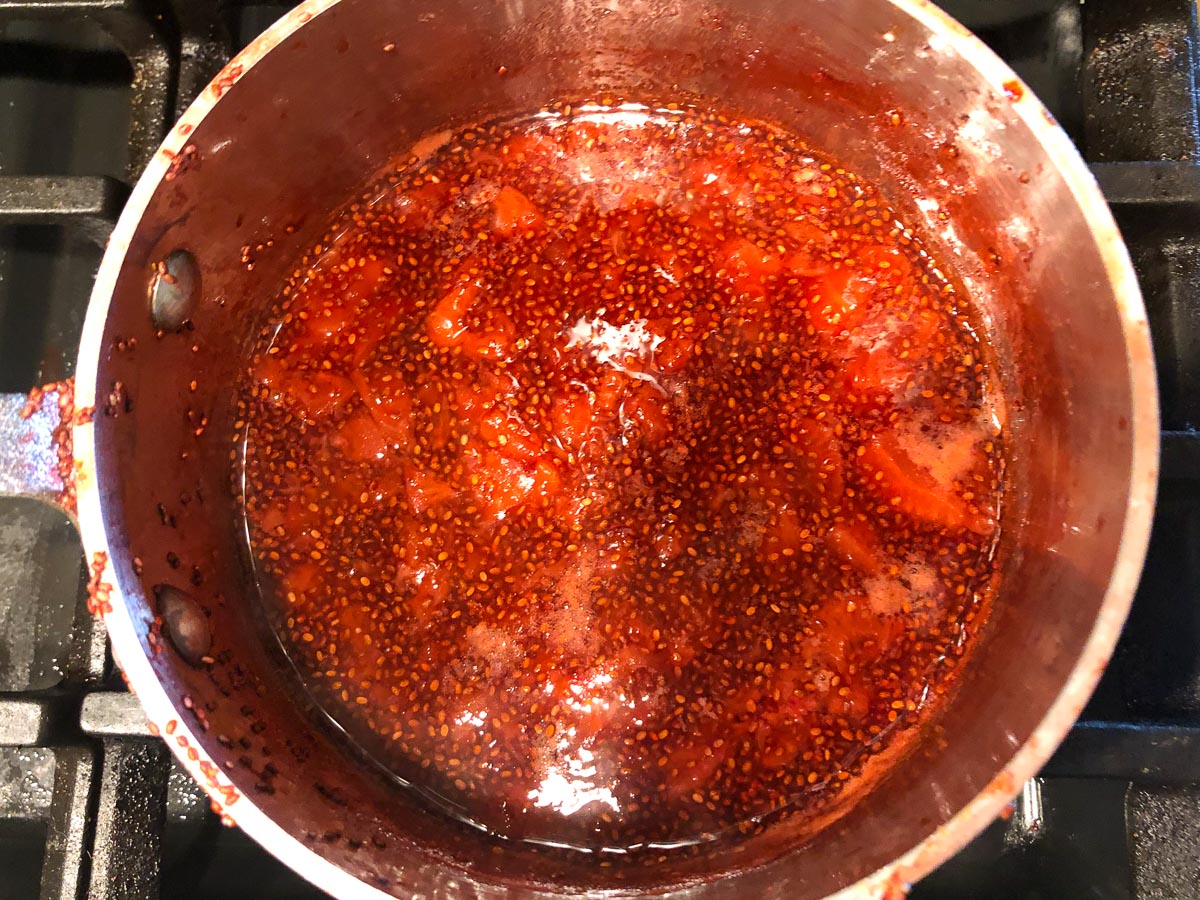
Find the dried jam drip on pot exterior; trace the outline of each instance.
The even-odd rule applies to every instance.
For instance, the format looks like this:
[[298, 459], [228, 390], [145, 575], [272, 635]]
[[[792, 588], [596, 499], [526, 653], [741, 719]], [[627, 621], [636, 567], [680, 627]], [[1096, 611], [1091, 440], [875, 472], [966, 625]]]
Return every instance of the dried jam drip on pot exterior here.
[[782, 133], [694, 110], [583, 106], [461, 132], [429, 157], [410, 160], [343, 213], [325, 242], [300, 263], [253, 358], [241, 400], [246, 516], [269, 616], [315, 698], [371, 755], [457, 816], [504, 837], [594, 849], [674, 846], [753, 829], [777, 816], [811, 815], [844, 793], [869, 755], [905, 739], [903, 727], [935, 704], [976, 628], [990, 590], [1002, 462], [989, 378], [966, 307], [871, 187]]

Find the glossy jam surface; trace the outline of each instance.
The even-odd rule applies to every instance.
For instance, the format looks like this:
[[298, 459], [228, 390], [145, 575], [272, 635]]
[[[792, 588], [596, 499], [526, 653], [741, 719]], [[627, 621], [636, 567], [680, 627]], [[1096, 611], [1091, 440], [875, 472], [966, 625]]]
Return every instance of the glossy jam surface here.
[[582, 106], [464, 131], [427, 157], [408, 161], [342, 214], [328, 240], [301, 261], [253, 358], [240, 401], [246, 524], [269, 618], [314, 698], [369, 754], [445, 811], [499, 836], [595, 850], [688, 845], [830, 807], [871, 754], [904, 739], [905, 726], [936, 705], [988, 605], [1003, 466], [991, 381], [965, 299], [945, 283], [870, 185], [807, 151], [795, 137], [702, 112]]

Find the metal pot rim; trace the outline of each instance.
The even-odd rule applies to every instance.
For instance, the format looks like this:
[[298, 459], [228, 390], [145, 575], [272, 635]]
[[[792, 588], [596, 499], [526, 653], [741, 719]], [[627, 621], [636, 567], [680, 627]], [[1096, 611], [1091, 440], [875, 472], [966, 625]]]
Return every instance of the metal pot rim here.
[[[898, 858], [835, 895], [837, 900], [892, 896], [937, 867], [982, 831], [1049, 758], [1082, 710], [1108, 662], [1133, 599], [1149, 539], [1158, 476], [1159, 436], [1157, 388], [1147, 319], [1133, 268], [1106, 201], [1074, 145], [1037, 98], [1027, 89], [1013, 105], [1069, 185], [1090, 226], [1117, 300], [1131, 377], [1133, 451], [1128, 503], [1119, 549], [1101, 609], [1079, 659], [1044, 718], [989, 785], [932, 834]], [[94, 425], [85, 421], [74, 428], [78, 515], [84, 550], [94, 566], [93, 580], [109, 587], [111, 610], [103, 613], [115, 657], [153, 726], [173, 736], [167, 743], [186, 770], [237, 824], [274, 856], [321, 889], [339, 898], [382, 900], [390, 895], [348, 873], [297, 839], [231, 785], [205, 751], [155, 675], [114, 572], [96, 478]], [[225, 67], [180, 118], [142, 174], [112, 234], [91, 295], [79, 350], [75, 394], [77, 408], [95, 407], [98, 367], [108, 310], [133, 237], [155, 192], [190, 135], [237, 80], [303, 25], [338, 4], [341, 0], [306, 0], [263, 33]], [[945, 50], [966, 59], [999, 92], [1018, 79], [1012, 70], [975, 36], [927, 0], [888, 0], [900, 15], [913, 18], [945, 41]]]

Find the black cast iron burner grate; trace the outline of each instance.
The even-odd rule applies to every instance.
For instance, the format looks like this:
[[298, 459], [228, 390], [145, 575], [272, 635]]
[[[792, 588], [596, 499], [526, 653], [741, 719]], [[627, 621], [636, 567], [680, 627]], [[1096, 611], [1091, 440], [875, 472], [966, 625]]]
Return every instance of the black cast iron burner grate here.
[[[1024, 77], [1086, 154], [1129, 244], [1147, 302], [1158, 361], [1163, 420], [1160, 498], [1145, 576], [1114, 661], [1082, 719], [1039, 778], [1026, 785], [1008, 820], [999, 822], [912, 892], [915, 898], [1200, 897], [1200, 431], [1200, 142], [1196, 98], [1200, 81], [1195, 0], [946, 0], [942, 6], [974, 29]], [[315, 891], [210, 812], [205, 798], [147, 733], [140, 709], [113, 672], [102, 628], [85, 611], [79, 542], [66, 518], [31, 501], [0, 499], [0, 900], [318, 897]], [[174, 119], [231, 55], [283, 12], [289, 3], [209, 0], [0, 0], [0, 392], [18, 393], [69, 374], [99, 252], [134, 181]]]

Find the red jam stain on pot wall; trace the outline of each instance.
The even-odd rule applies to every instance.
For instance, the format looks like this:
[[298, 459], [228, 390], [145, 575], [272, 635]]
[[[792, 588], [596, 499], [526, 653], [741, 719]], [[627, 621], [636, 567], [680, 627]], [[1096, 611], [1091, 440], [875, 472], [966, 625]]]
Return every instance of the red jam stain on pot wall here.
[[113, 587], [102, 579], [108, 563], [107, 554], [103, 551], [95, 551], [89, 569], [90, 574], [87, 586], [87, 608], [90, 615], [102, 617], [112, 612], [111, 598]]
[[55, 469], [62, 487], [56, 501], [61, 508], [73, 515], [77, 512], [76, 505], [77, 490], [87, 473], [77, 467], [73, 449], [73, 428], [92, 422], [95, 408], [89, 407], [76, 408], [74, 397], [74, 378], [32, 389], [26, 403], [18, 413], [22, 419], [28, 419], [41, 411], [48, 398], [55, 398], [58, 414], [49, 439], [55, 452]]
[[935, 704], [975, 630], [989, 590], [1003, 465], [989, 379], [966, 299], [955, 292], [871, 188], [785, 134], [694, 110], [583, 106], [462, 132], [429, 159], [413, 159], [345, 211], [323, 244], [300, 262], [254, 355], [240, 399], [239, 452], [248, 529], [268, 616], [315, 698], [363, 748], [444, 811], [505, 837], [583, 848], [664, 849], [830, 808], [870, 755], [915, 733], [904, 728]]

